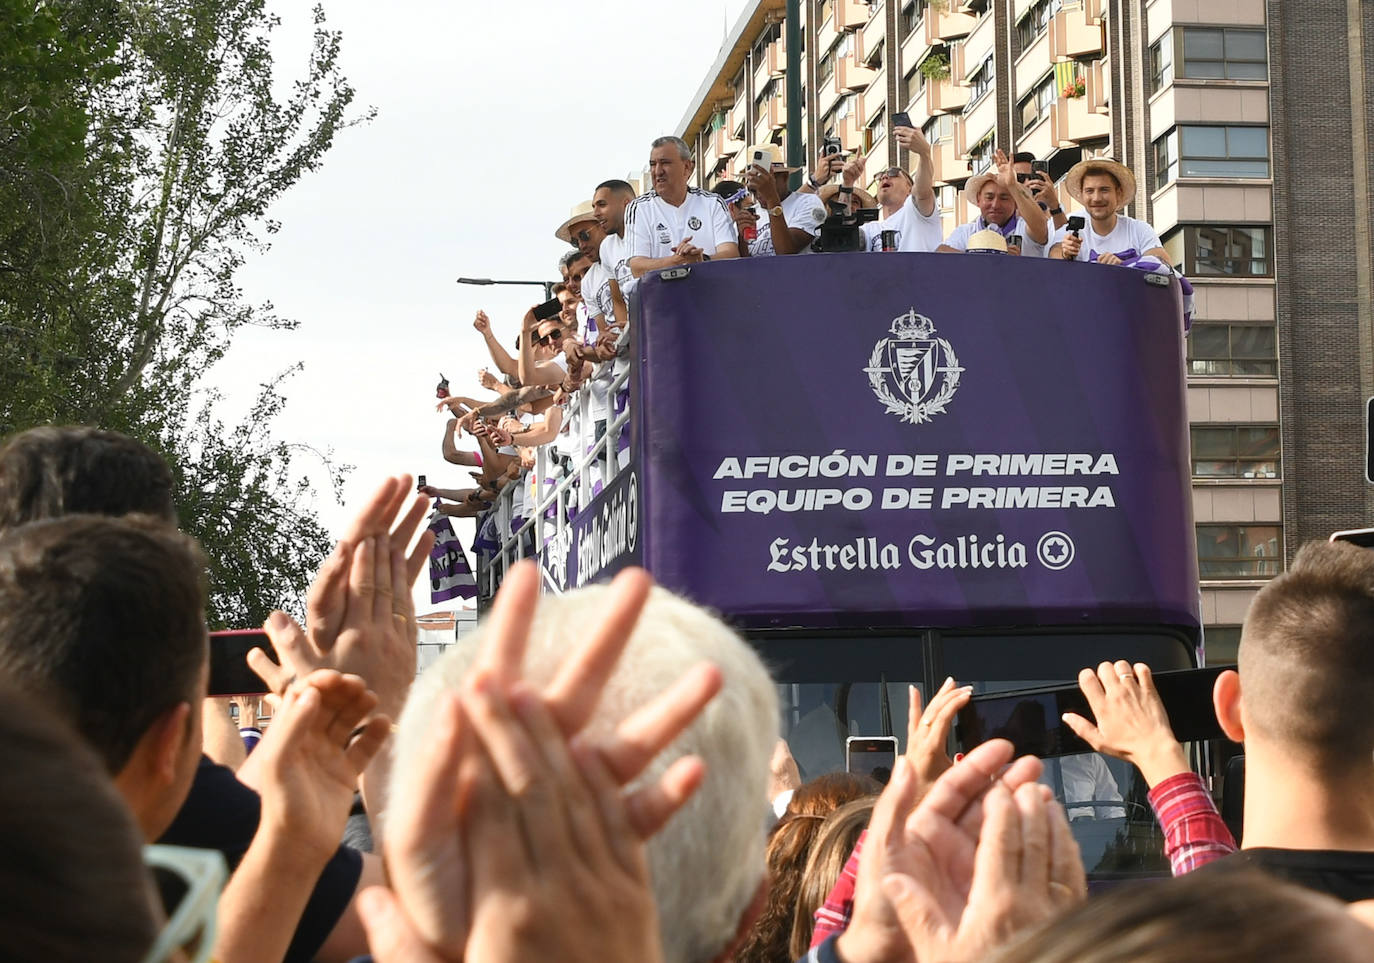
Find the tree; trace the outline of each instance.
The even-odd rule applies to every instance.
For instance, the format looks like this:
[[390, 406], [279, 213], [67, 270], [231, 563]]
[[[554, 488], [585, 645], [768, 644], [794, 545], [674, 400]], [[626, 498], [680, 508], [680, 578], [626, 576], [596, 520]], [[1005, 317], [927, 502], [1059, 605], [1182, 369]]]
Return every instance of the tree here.
[[305, 69], [283, 98], [269, 43], [278, 21], [260, 0], [168, 0], [157, 4], [83, 0], [0, 0], [10, 24], [0, 28], [0, 272], [0, 433], [48, 422], [96, 424], [129, 433], [163, 451], [175, 469], [183, 528], [200, 537], [211, 560], [212, 623], [257, 625], [271, 608], [300, 595], [327, 546], [313, 510], [313, 492], [290, 475], [292, 449], [270, 438], [270, 423], [282, 403], [274, 381], [241, 425], [224, 426], [213, 396], [196, 405], [201, 380], [246, 325], [292, 329], [269, 304], [250, 304], [235, 279], [247, 256], [262, 251], [278, 226], [270, 217], [271, 204], [323, 161], [337, 133], [372, 116], [348, 111], [355, 95], [339, 67], [340, 38], [315, 8], [313, 43]]

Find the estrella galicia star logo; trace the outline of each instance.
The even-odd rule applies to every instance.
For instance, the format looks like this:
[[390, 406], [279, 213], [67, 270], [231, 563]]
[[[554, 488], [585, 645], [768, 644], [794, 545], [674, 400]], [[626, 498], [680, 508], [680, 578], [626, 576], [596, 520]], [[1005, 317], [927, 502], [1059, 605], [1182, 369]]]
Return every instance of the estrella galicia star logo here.
[[1073, 561], [1076, 555], [1076, 550], [1072, 539], [1065, 533], [1057, 531], [1044, 533], [1037, 545], [1037, 557], [1046, 568], [1055, 571], [1066, 569]]

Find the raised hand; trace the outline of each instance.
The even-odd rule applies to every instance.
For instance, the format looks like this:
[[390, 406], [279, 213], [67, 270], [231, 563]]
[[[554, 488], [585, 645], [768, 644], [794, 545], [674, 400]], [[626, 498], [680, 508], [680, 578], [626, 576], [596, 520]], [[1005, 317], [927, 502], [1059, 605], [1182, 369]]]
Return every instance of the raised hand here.
[[1079, 673], [1079, 686], [1088, 701], [1095, 723], [1076, 713], [1066, 713], [1062, 719], [1074, 732], [1094, 749], [1137, 766], [1151, 788], [1168, 777], [1190, 769], [1184, 749], [1174, 736], [1166, 711], [1154, 685], [1151, 671], [1146, 664], [1121, 661], [1100, 663], [1096, 671], [1086, 668]]
[[490, 333], [490, 320], [483, 310], [478, 310], [473, 325], [476, 330], [484, 335]]
[[920, 691], [916, 686], [909, 686], [911, 711], [908, 720], [907, 757], [912, 767], [918, 788], [916, 798], [922, 799], [938, 778], [954, 764], [947, 753], [949, 734], [958, 712], [967, 705], [972, 693], [972, 686], [957, 687], [951, 676], [942, 685], [932, 698], [930, 704], [922, 711]]

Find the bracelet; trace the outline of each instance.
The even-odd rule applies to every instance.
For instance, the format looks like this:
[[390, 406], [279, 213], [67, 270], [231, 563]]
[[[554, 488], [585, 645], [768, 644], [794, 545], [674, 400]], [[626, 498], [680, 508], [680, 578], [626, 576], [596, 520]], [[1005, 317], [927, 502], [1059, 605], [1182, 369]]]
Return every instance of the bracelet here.
[[812, 189], [816, 191], [820, 190], [822, 186], [821, 182], [817, 181], [813, 174], [808, 173], [808, 182]]
[[1048, 211], [1049, 215], [1053, 216], [1057, 216], [1064, 213], [1062, 205], [1060, 206]]

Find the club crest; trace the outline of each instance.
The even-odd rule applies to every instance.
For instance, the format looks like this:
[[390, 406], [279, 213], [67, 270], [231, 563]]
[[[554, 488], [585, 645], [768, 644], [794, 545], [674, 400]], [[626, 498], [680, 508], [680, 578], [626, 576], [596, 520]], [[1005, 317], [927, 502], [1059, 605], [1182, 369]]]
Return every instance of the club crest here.
[[890, 337], [881, 339], [875, 346], [868, 365], [863, 370], [868, 376], [873, 391], [888, 413], [896, 415], [905, 423], [918, 424], [929, 422], [934, 415], [944, 413], [958, 386], [962, 368], [949, 342], [935, 336], [935, 326], [929, 318], [917, 314], [914, 308], [891, 322]]
[[702, 226], [702, 222], [697, 216], [691, 216], [688, 221], [688, 227], [692, 230], [699, 230]]

